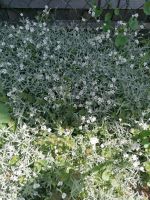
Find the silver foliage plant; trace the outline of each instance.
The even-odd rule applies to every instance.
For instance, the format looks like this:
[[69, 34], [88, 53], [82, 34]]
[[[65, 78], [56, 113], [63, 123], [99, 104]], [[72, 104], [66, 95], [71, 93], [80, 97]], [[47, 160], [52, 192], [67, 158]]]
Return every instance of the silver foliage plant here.
[[[149, 110], [149, 88], [150, 84], [149, 73], [149, 63], [147, 59], [148, 45], [140, 45], [137, 36], [137, 30], [134, 34], [125, 30], [123, 34], [127, 34], [129, 39], [127, 45], [123, 48], [116, 48], [114, 44], [114, 37], [117, 33], [118, 27], [116, 27], [114, 35], [111, 31], [102, 32], [98, 29], [94, 30], [88, 29], [84, 30], [78, 27], [67, 28], [51, 26], [45, 22], [33, 22], [23, 18], [23, 23], [17, 26], [9, 25], [1, 25], [0, 39], [0, 85], [7, 97], [7, 103], [12, 111], [12, 116], [17, 122], [17, 128], [15, 133], [6, 127], [0, 129], [0, 190], [0, 199], [14, 200], [39, 199], [43, 200], [58, 199], [77, 199], [90, 200], [107, 199], [116, 200], [135, 199], [139, 200], [145, 198], [137, 191], [137, 185], [141, 183], [140, 172], [144, 170], [139, 158], [142, 153], [140, 144], [132, 140], [132, 135], [124, 126], [132, 127], [130, 122], [135, 121], [144, 128], [149, 126], [141, 118]], [[111, 121], [112, 127], [108, 129], [98, 122], [113, 120], [117, 117], [129, 123], [120, 125]], [[73, 135], [74, 131], [83, 133]], [[120, 21], [119, 26], [125, 26]]]
[[[127, 132], [121, 125], [117, 124], [113, 126], [113, 134], [108, 131], [106, 127], [98, 127], [87, 133], [84, 137], [81, 135], [74, 137], [63, 135], [63, 137], [52, 133], [46, 136], [36, 128], [31, 128], [24, 124], [15, 134], [7, 129], [0, 130], [0, 137], [3, 144], [0, 150], [0, 162], [1, 168], [0, 177], [1, 181], [0, 186], [1, 190], [0, 199], [6, 200], [47, 199], [77, 199], [90, 200], [106, 199], [127, 200], [125, 199], [137, 200], [144, 199], [144, 196], [137, 191], [137, 184], [141, 184], [139, 173], [144, 170], [139, 160], [139, 156], [142, 152], [139, 144], [131, 139], [131, 133]], [[118, 136], [115, 139], [114, 135]]]
[[[110, 117], [111, 113], [123, 117], [123, 112], [139, 117], [142, 111], [147, 110], [149, 106], [149, 89], [150, 84], [149, 77], [149, 67], [145, 59], [148, 50], [148, 46], [139, 46], [138, 37], [126, 32], [129, 36], [128, 44], [121, 50], [116, 48], [114, 44], [114, 38], [111, 32], [107, 31], [106, 33], [79, 29], [78, 27], [68, 30], [64, 28], [50, 27], [44, 22], [32, 22], [28, 20], [24, 20], [24, 24], [20, 26], [3, 26], [1, 30], [0, 56], [1, 62], [0, 69], [0, 83], [6, 93], [12, 108], [14, 116], [22, 121], [30, 115], [32, 119], [30, 123], [34, 124], [36, 119], [40, 116], [48, 115], [50, 123], [61, 114], [60, 113], [64, 108], [66, 114], [66, 107], [70, 106], [70, 110], [76, 113], [81, 113], [81, 116], [85, 115], [86, 117], [93, 116], [100, 120], [106, 116]], [[52, 115], [53, 112], [58, 113], [57, 117]], [[76, 116], [80, 119], [80, 114]], [[117, 35], [117, 27], [115, 33]]]

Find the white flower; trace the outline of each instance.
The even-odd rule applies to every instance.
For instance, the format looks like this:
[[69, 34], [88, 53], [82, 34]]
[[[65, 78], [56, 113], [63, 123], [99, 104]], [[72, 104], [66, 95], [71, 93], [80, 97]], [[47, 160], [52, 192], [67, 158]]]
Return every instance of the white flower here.
[[101, 144], [100, 147], [103, 148], [106, 146], [103, 144]]
[[144, 170], [145, 172], [144, 167], [140, 167], [140, 171], [144, 172]]
[[86, 20], [86, 19], [82, 17], [82, 21], [85, 22]]
[[54, 49], [56, 50], [60, 50], [61, 48], [61, 46], [59, 45]]
[[67, 136], [72, 134], [72, 130], [66, 129], [65, 128], [64, 134]]
[[143, 130], [147, 130], [149, 127], [149, 125], [143, 122], [142, 122], [138, 124], [140, 125], [139, 126], [143, 128]]
[[99, 103], [103, 103], [104, 101], [104, 99], [99, 97], [98, 100]]
[[67, 195], [66, 193], [62, 193], [62, 199], [64, 199], [68, 196]]
[[31, 34], [33, 31], [34, 33], [34, 28], [32, 26], [30, 29]]
[[46, 126], [44, 124], [42, 127], [41, 125], [41, 130], [45, 131], [46, 130], [47, 130]]
[[11, 38], [14, 36], [11, 34], [10, 33], [8, 37]]
[[133, 143], [133, 145], [131, 147], [132, 150], [134, 150], [138, 151], [140, 148], [140, 144], [136, 143]]
[[106, 33], [106, 35], [107, 40], [110, 36], [109, 32], [107, 35]]
[[95, 12], [94, 11], [91, 13], [92, 17], [95, 17]]
[[20, 170], [16, 171], [15, 173], [17, 176], [21, 176], [22, 175], [22, 171]]
[[90, 120], [88, 118], [87, 123], [90, 124]]
[[7, 70], [6, 69], [2, 69], [1, 72], [1, 73], [6, 74], [7, 72]]
[[20, 16], [23, 17], [23, 13], [20, 13]]
[[29, 24], [26, 24], [25, 29], [28, 30], [30, 29]]
[[78, 27], [77, 27], [75, 27], [75, 31], [77, 31], [78, 33], [79, 29]]
[[6, 46], [4, 45], [7, 43], [3, 42], [1, 44], [2, 46]]
[[90, 139], [90, 143], [93, 145], [97, 144], [98, 142], [99, 144], [99, 139], [97, 137], [93, 137], [91, 138]]
[[135, 40], [135, 43], [138, 44], [139, 44], [139, 40]]
[[13, 29], [15, 29], [15, 26], [13, 25], [10, 27]]
[[96, 121], [96, 117], [94, 116], [90, 118], [90, 120], [92, 123]]
[[140, 162], [139, 161], [135, 161], [133, 164], [134, 167], [138, 167], [140, 164]]
[[107, 104], [110, 105], [111, 104], [111, 100], [107, 100]]
[[53, 130], [50, 128], [47, 129], [48, 133], [49, 133]]
[[13, 49], [14, 47], [14, 45], [10, 45], [10, 48]]
[[62, 180], [61, 182], [60, 180], [57, 185], [58, 186], [62, 186], [63, 184]]
[[91, 7], [88, 11], [89, 15], [90, 14], [92, 13], [92, 9]]
[[112, 81], [113, 83], [116, 82], [116, 78], [112, 78]]
[[81, 118], [82, 122], [85, 122], [85, 116], [82, 116]]
[[13, 87], [12, 90], [12, 92], [16, 92], [17, 90], [17, 88]]
[[134, 68], [134, 64], [131, 64], [130, 67], [132, 70]]
[[144, 29], [144, 25], [140, 25], [140, 28], [143, 29]]
[[12, 176], [11, 179], [12, 180], [15, 182], [18, 181], [18, 177], [16, 176]]
[[48, 10], [49, 7], [47, 6], [49, 5], [45, 5], [45, 10]]
[[23, 130], [27, 129], [27, 125], [25, 124], [23, 124], [22, 129], [25, 129]]
[[124, 158], [128, 158], [129, 156], [126, 152], [123, 156]]
[[44, 28], [47, 24], [46, 22], [43, 22], [43, 23]]
[[138, 18], [139, 14], [137, 13], [133, 16], [137, 18]]
[[137, 34], [139, 33], [135, 32], [135, 36], [137, 36]]
[[143, 130], [147, 130], [149, 127], [149, 125], [145, 123], [144, 122], [142, 126]]
[[133, 15], [131, 16], [137, 18], [138, 18], [139, 14], [137, 13]]
[[134, 161], [138, 160], [138, 157], [136, 155], [132, 155], [132, 160]]
[[109, 87], [112, 88], [115, 86], [112, 84], [110, 84]]
[[34, 183], [33, 188], [36, 189], [40, 187], [40, 184], [36, 183]]
[[20, 64], [20, 69], [23, 70], [24, 69], [24, 65], [22, 64]]

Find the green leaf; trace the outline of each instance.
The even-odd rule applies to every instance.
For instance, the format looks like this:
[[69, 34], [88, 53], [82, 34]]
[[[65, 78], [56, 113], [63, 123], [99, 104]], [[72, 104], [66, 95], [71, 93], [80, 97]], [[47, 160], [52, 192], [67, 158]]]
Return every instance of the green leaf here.
[[150, 137], [150, 130], [144, 130], [140, 132], [136, 135], [135, 134], [135, 139], [139, 139], [142, 140], [147, 137]]
[[1, 138], [0, 139], [0, 148], [2, 148], [5, 143], [5, 140]]
[[138, 20], [135, 18], [130, 18], [129, 23], [129, 27], [133, 30], [137, 30], [139, 25]]
[[116, 47], [123, 47], [127, 44], [128, 40], [127, 36], [126, 36], [122, 34], [118, 34], [115, 40], [115, 43]]
[[39, 172], [47, 166], [47, 161], [46, 160], [42, 160], [41, 159], [37, 160], [34, 164], [34, 169]]
[[112, 13], [106, 13], [105, 18], [105, 22], [110, 22], [112, 17]]
[[118, 9], [117, 7], [114, 11], [114, 12], [117, 17], [120, 13], [119, 7]]
[[4, 102], [3, 103], [7, 102], [7, 98], [2, 88], [1, 83], [0, 84], [0, 102]]
[[146, 2], [145, 1], [144, 8], [144, 12], [146, 15], [150, 15], [150, 1]]
[[7, 105], [3, 103], [0, 103], [0, 124], [4, 123], [5, 124], [9, 123], [10, 119], [9, 110]]
[[9, 161], [9, 165], [12, 166], [16, 165], [19, 160], [20, 159], [18, 155], [14, 155], [16, 156], [13, 156], [11, 160]]
[[144, 144], [144, 148], [148, 148], [148, 147], [150, 144], [150, 143], [148, 138], [144, 138], [141, 143], [143, 146]]
[[111, 29], [111, 22], [108, 23], [107, 21], [107, 23], [103, 25], [103, 31], [106, 32]]
[[145, 169], [148, 174], [150, 174], [150, 162], [148, 161], [147, 160], [144, 164]]
[[101, 8], [97, 8], [96, 6], [95, 13], [95, 17], [100, 17], [101, 13], [102, 15], [103, 10]]
[[22, 92], [20, 95], [20, 96], [24, 101], [28, 101], [30, 103], [34, 103], [35, 101], [35, 97], [31, 94], [26, 92]]

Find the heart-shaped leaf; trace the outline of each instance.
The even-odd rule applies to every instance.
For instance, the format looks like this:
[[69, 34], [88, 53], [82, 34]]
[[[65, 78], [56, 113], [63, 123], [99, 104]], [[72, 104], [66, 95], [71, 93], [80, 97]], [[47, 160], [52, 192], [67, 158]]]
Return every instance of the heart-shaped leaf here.
[[137, 18], [130, 18], [129, 23], [129, 27], [133, 30], [137, 30], [139, 25]]
[[127, 44], [128, 40], [127, 36], [126, 36], [122, 34], [118, 34], [115, 40], [115, 45], [118, 47], [123, 47]]
[[146, 15], [150, 15], [150, 1], [146, 1], [148, 2], [145, 2], [144, 7], [144, 12]]
[[100, 17], [101, 13], [102, 15], [103, 10], [101, 8], [97, 8], [96, 6], [95, 13], [95, 17]]

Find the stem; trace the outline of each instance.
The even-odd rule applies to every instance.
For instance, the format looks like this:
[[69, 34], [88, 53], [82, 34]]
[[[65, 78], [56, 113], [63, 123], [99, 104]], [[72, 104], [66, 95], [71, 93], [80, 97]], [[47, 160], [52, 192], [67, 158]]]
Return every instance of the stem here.
[[100, 8], [101, 4], [101, 0], [98, 0], [97, 3], [97, 7]]

